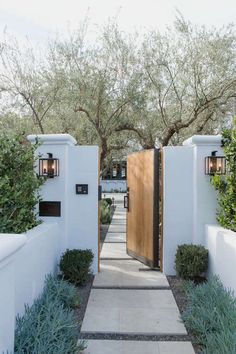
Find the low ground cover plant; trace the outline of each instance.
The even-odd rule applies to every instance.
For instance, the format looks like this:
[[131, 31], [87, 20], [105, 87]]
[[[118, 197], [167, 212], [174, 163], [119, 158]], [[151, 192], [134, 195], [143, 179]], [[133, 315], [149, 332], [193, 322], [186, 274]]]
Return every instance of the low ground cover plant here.
[[187, 328], [191, 330], [196, 337], [198, 343], [203, 346], [203, 353], [208, 354], [221, 354], [225, 353], [230, 354], [236, 353], [236, 299], [231, 291], [225, 289], [220, 281], [218, 277], [214, 276], [206, 282], [196, 286], [193, 282], [185, 282], [185, 289], [188, 302], [185, 310], [182, 316]]
[[177, 273], [181, 278], [186, 279], [192, 279], [200, 277], [207, 270], [208, 260], [208, 251], [203, 246], [199, 245], [188, 244], [178, 245], [177, 251], [175, 257], [175, 268]]
[[85, 348], [85, 342], [78, 340], [78, 335], [77, 320], [73, 308], [79, 305], [77, 289], [71, 284], [62, 279], [57, 279], [51, 276], [46, 279], [44, 289], [42, 295], [35, 301], [31, 307], [25, 306], [25, 315], [16, 317], [15, 344], [15, 354], [24, 354], [28, 353], [33, 354], [45, 353], [50, 354], [76, 354]]
[[76, 285], [82, 285], [86, 283], [89, 279], [91, 272], [91, 267], [94, 256], [92, 251], [89, 249], [84, 250], [78, 249], [68, 250], [62, 255], [59, 266], [62, 273], [65, 279], [72, 283]]

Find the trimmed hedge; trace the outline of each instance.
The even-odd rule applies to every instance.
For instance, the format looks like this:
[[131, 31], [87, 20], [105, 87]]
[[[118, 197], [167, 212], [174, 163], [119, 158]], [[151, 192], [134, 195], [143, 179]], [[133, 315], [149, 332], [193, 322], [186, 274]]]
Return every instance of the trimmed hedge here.
[[208, 251], [203, 246], [199, 245], [188, 244], [184, 244], [178, 246], [175, 258], [175, 268], [177, 273], [181, 278], [186, 279], [192, 279], [200, 276], [207, 270], [208, 260]]
[[81, 285], [85, 284], [88, 280], [90, 275], [90, 269], [94, 256], [90, 249], [82, 250], [78, 249], [68, 250], [62, 255], [59, 266], [61, 271], [63, 274], [65, 279], [72, 283], [76, 285]]

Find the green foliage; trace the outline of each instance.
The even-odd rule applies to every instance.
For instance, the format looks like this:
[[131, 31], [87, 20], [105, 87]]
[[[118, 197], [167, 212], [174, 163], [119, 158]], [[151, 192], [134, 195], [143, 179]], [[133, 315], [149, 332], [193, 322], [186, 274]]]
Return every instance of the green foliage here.
[[232, 353], [236, 353], [236, 331], [233, 331], [229, 329], [226, 328], [220, 332], [208, 334], [207, 338], [206, 339], [205, 349], [203, 350], [203, 354], [213, 354]]
[[113, 203], [111, 198], [104, 198], [103, 200], [105, 201], [110, 205], [114, 204]]
[[34, 167], [36, 160], [34, 155], [37, 145], [32, 145], [26, 142], [23, 135], [11, 135], [0, 134], [0, 233], [22, 233], [34, 227], [39, 224], [34, 208], [38, 203], [40, 198], [37, 192], [39, 188], [43, 183], [43, 179], [37, 178], [34, 171]]
[[56, 298], [57, 299], [62, 303], [65, 308], [75, 308], [79, 306], [80, 305], [80, 301], [77, 288], [72, 284], [68, 283], [66, 280], [57, 278], [52, 276], [53, 275], [50, 275], [46, 277], [46, 281], [45, 288], [46, 288], [44, 296], [48, 298], [50, 297], [52, 300]]
[[60, 269], [63, 274], [65, 279], [76, 285], [83, 285], [89, 278], [90, 273], [90, 269], [94, 256], [90, 249], [82, 250], [78, 249], [68, 250], [62, 255], [60, 262]]
[[100, 201], [100, 220], [102, 224], [108, 224], [110, 223], [112, 218], [112, 214], [111, 207], [105, 199], [104, 199]]
[[15, 354], [24, 354], [28, 353], [33, 354], [45, 353], [50, 354], [76, 354], [85, 347], [85, 343], [82, 341], [78, 342], [78, 338], [77, 321], [76, 316], [73, 310], [69, 308], [69, 304], [75, 304], [76, 290], [73, 285], [69, 284], [63, 280], [58, 280], [50, 276], [46, 280], [45, 287], [43, 293], [34, 303], [30, 308], [27, 304], [25, 310], [25, 314], [21, 317], [16, 317], [15, 344]]
[[191, 282], [187, 282], [185, 286], [188, 303], [182, 317], [187, 327], [195, 334], [198, 343], [203, 345], [205, 348], [203, 353], [208, 354], [236, 353], [236, 300], [233, 293], [230, 291], [225, 289], [217, 277], [215, 275], [207, 282], [200, 285], [196, 286]]
[[199, 245], [188, 244], [184, 244], [178, 246], [175, 258], [175, 268], [178, 275], [184, 279], [189, 279], [201, 276], [201, 274], [207, 270], [208, 260], [208, 252], [203, 246]]
[[235, 123], [232, 130], [224, 130], [222, 133], [223, 141], [222, 139], [222, 144], [225, 153], [227, 166], [227, 176], [214, 175], [211, 179], [212, 184], [218, 192], [218, 200], [219, 208], [217, 212], [217, 219], [220, 225], [226, 228], [231, 230], [236, 231], [236, 118]]

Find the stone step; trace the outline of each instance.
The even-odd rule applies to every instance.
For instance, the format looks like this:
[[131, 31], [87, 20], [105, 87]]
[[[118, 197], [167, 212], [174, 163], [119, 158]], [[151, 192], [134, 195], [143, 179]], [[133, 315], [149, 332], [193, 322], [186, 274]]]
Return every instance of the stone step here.
[[124, 259], [125, 258], [131, 258], [126, 252], [126, 243], [103, 243], [103, 244], [100, 256], [102, 258], [116, 258], [114, 259], [120, 258]]
[[134, 288], [142, 287], [150, 288], [157, 287], [170, 287], [166, 277], [161, 272], [149, 270], [149, 268], [143, 264], [137, 261], [133, 260], [102, 260], [100, 266], [100, 271], [95, 277], [93, 284], [93, 286], [110, 287], [136, 287]]

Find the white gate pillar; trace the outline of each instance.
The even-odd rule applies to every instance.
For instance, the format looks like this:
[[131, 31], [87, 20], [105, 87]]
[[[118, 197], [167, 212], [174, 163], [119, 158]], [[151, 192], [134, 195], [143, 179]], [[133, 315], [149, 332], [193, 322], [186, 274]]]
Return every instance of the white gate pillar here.
[[177, 246], [184, 243], [206, 244], [205, 235], [205, 224], [216, 224], [216, 212], [217, 206], [216, 193], [213, 187], [210, 183], [210, 176], [205, 174], [205, 157], [211, 156], [212, 151], [217, 151], [217, 155], [223, 155], [221, 144], [221, 135], [213, 136], [208, 135], [202, 136], [195, 135], [183, 142], [183, 146], [178, 146], [172, 147], [168, 146], [163, 148], [164, 192], [163, 198], [164, 202], [163, 217], [163, 270], [167, 275], [175, 274], [174, 263]]
[[[48, 153], [53, 154], [53, 158], [59, 159], [59, 176], [52, 178], [48, 178], [40, 191], [43, 201], [52, 202], [60, 202], [60, 207], [61, 211], [60, 216], [38, 216], [45, 222], [55, 221], [60, 222], [63, 236], [60, 244], [61, 250], [77, 248], [84, 249], [88, 248], [92, 250], [94, 254], [93, 270], [96, 274], [98, 270], [98, 173], [98, 146], [77, 146], [76, 141], [70, 134], [42, 134], [40, 135], [30, 135], [26, 138], [32, 143], [35, 143], [37, 137], [41, 144], [37, 149], [36, 153], [46, 159]], [[77, 184], [86, 186], [82, 194], [77, 194], [80, 188], [75, 189]], [[38, 165], [35, 170], [38, 172]]]
[[217, 155], [221, 156], [224, 155], [221, 146], [221, 135], [196, 135], [183, 142], [184, 146], [193, 146], [193, 230], [192, 243], [205, 245], [205, 224], [216, 224], [216, 212], [217, 206], [216, 193], [214, 188], [210, 182], [210, 176], [205, 174], [205, 157], [211, 156], [212, 151], [217, 151]]

